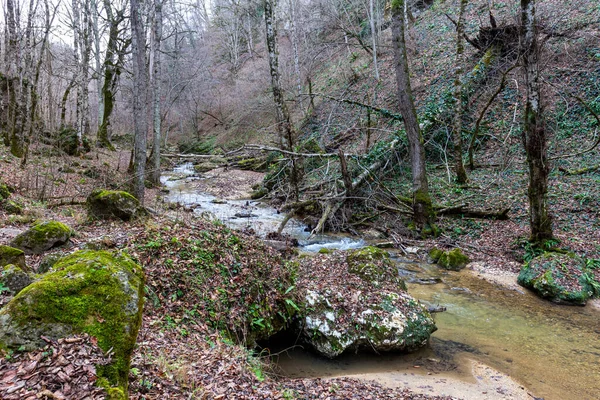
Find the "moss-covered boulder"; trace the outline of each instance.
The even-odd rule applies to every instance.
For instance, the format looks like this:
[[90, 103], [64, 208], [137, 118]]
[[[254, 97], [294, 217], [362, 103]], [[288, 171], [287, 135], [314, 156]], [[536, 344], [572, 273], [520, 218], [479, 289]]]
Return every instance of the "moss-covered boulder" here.
[[446, 269], [451, 270], [458, 271], [465, 267], [470, 261], [468, 257], [458, 248], [453, 249], [448, 251], [443, 251], [434, 247], [430, 252], [429, 255], [436, 264]]
[[123, 191], [106, 190], [96, 189], [88, 196], [86, 203], [89, 217], [100, 219], [108, 219], [117, 218], [126, 221], [131, 220], [132, 218], [141, 216], [145, 213], [139, 202], [134, 196], [127, 192]]
[[27, 270], [25, 255], [24, 251], [10, 246], [0, 245], [0, 267], [7, 266], [5, 265], [13, 264], [17, 266], [23, 270]]
[[5, 200], [2, 204], [2, 208], [9, 214], [19, 215], [23, 213], [23, 206], [16, 202], [12, 200]]
[[[381, 352], [390, 351], [409, 351], [414, 350], [426, 344], [432, 332], [436, 330], [434, 322], [426, 308], [408, 294], [398, 282], [396, 268], [388, 259], [386, 254], [378, 249], [369, 248], [348, 253], [338, 252], [330, 254], [318, 254], [312, 257], [302, 259], [297, 284], [300, 308], [299, 329], [302, 340], [320, 354], [330, 358], [335, 357], [349, 350], [361, 350]], [[368, 261], [359, 264], [358, 259]]]
[[0, 348], [26, 351], [38, 348], [46, 344], [41, 337], [56, 339], [79, 333], [87, 333], [97, 338], [99, 346], [105, 351], [112, 351], [112, 364], [97, 367], [98, 376], [111, 386], [119, 388], [116, 392], [127, 393], [127, 388], [130, 360], [140, 325], [143, 305], [143, 270], [125, 254], [90, 250], [76, 252], [61, 259], [54, 267], [54, 271], [44, 276], [24, 289], [7, 304], [0, 312]]
[[34, 224], [31, 228], [15, 237], [10, 243], [10, 246], [23, 250], [27, 254], [41, 254], [45, 251], [65, 243], [69, 240], [73, 232], [67, 225], [57, 221], [47, 221], [42, 223]]
[[3, 183], [0, 183], [0, 201], [4, 200], [10, 197], [11, 192], [7, 185]]
[[589, 270], [585, 260], [572, 254], [566, 254], [547, 252], [531, 260], [523, 266], [518, 277], [518, 283], [523, 286], [532, 290], [541, 297], [559, 303], [579, 305], [585, 305], [586, 301], [595, 293], [595, 283]]
[[24, 271], [20, 267], [15, 265], [10, 264], [2, 267], [0, 274], [0, 282], [4, 287], [8, 289], [10, 295], [15, 295], [23, 289], [32, 283], [32, 277]]
[[371, 284], [376, 287], [380, 285], [380, 282], [387, 282], [397, 284], [400, 289], [406, 290], [405, 282], [400, 277], [397, 269], [390, 260], [388, 252], [377, 247], [368, 246], [361, 249], [351, 251], [347, 253], [346, 260], [348, 267], [348, 272], [357, 275]]

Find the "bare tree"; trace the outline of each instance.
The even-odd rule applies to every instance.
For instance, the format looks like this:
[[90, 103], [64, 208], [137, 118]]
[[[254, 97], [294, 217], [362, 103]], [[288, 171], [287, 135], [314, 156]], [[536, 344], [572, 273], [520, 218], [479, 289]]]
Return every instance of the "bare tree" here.
[[151, 181], [157, 185], [160, 183], [160, 153], [161, 131], [160, 83], [161, 77], [161, 55], [160, 55], [162, 36], [163, 14], [162, 8], [163, 6], [163, 0], [154, 0], [154, 13], [152, 23], [152, 29], [150, 53], [151, 93], [152, 91], [152, 109], [153, 115], [152, 119], [153, 131], [152, 162]]
[[133, 107], [134, 133], [134, 168], [133, 194], [142, 204], [144, 203], [145, 183], [146, 153], [148, 126], [147, 94], [148, 82], [145, 46], [145, 32], [141, 14], [141, 10], [139, 0], [130, 0], [132, 40], [133, 74]]
[[124, 66], [125, 55], [131, 43], [131, 39], [125, 37], [123, 24], [125, 20], [125, 8], [118, 8], [114, 10], [110, 0], [104, 0], [104, 8], [106, 13], [109, 26], [108, 33], [108, 39], [105, 56], [102, 69], [103, 73], [102, 98], [102, 108], [103, 114], [97, 135], [98, 146], [114, 149], [111, 141], [111, 116], [113, 112], [118, 82]]
[[528, 190], [530, 225], [531, 232], [530, 241], [539, 245], [553, 237], [551, 218], [549, 214], [547, 200], [549, 167], [547, 157], [547, 142], [546, 131], [543, 116], [543, 108], [540, 88], [539, 67], [539, 48], [537, 42], [535, 7], [535, 0], [521, 0], [521, 30], [520, 34], [522, 62], [526, 88], [526, 101], [524, 113], [524, 124], [522, 132], [522, 140], [525, 148], [529, 170], [529, 185]]
[[465, 17], [465, 11], [468, 0], [460, 0], [460, 4], [459, 15], [456, 27], [456, 58], [454, 88], [454, 97], [455, 107], [453, 135], [456, 179], [457, 183], [462, 184], [466, 183], [468, 178], [464, 166], [462, 156], [462, 135], [463, 125], [462, 121], [464, 116], [463, 95], [464, 88], [463, 79], [463, 70], [465, 61], [464, 52], [464, 39], [465, 31], [464, 27]]
[[410, 82], [408, 62], [406, 51], [404, 8], [404, 0], [392, 0], [391, 6], [392, 16], [392, 35], [399, 108], [402, 116], [409, 144], [409, 150], [411, 162], [412, 180], [413, 219], [416, 225], [421, 228], [424, 234], [435, 233], [434, 226], [435, 215], [433, 210], [431, 198], [429, 193], [423, 142], [420, 130]]
[[[280, 148], [292, 151], [296, 140], [296, 135], [292, 125], [289, 111], [285, 103], [280, 80], [280, 76], [277, 45], [277, 33], [275, 12], [276, 4], [276, 0], [265, 0], [264, 5], [265, 9], [266, 41], [268, 52], [272, 91], [276, 110], [277, 120], [277, 129], [279, 137]], [[295, 159], [293, 156], [291, 160], [290, 178], [293, 189], [295, 199], [297, 200], [299, 195], [298, 184], [298, 167]]]

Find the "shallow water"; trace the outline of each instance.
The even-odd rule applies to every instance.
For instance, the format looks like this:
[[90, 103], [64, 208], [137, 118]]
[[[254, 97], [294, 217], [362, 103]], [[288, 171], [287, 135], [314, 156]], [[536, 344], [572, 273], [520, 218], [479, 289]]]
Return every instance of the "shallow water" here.
[[[537, 298], [524, 290], [520, 292], [499, 287], [477, 278], [468, 271], [456, 272], [441, 271], [433, 265], [416, 263], [399, 257], [394, 257], [412, 295], [427, 304], [444, 306], [448, 310], [434, 315], [439, 330], [434, 333], [429, 347], [408, 355], [390, 354], [377, 356], [367, 354], [345, 355], [333, 361], [324, 359], [297, 348], [281, 354], [278, 358], [278, 366], [284, 374], [297, 377], [322, 377], [384, 372], [401, 375], [417, 371], [444, 374], [472, 380], [468, 358], [478, 360], [508, 374], [529, 389], [535, 396], [551, 400], [600, 400], [600, 311], [587, 307], [560, 306]], [[258, 202], [242, 200], [229, 200], [224, 204], [216, 204], [214, 196], [194, 192], [189, 182], [194, 179], [192, 165], [187, 164], [162, 177], [162, 181], [170, 191], [164, 200], [192, 206], [195, 213], [208, 213], [233, 228], [252, 227], [260, 236], [277, 229], [284, 216], [272, 208]], [[291, 220], [284, 232], [298, 238], [304, 251], [317, 251], [322, 248], [339, 249], [358, 248], [366, 245], [362, 239], [324, 235], [308, 239], [308, 233], [300, 222]]]
[[336, 361], [326, 360], [297, 349], [289, 356], [281, 356], [277, 363], [285, 374], [297, 377], [338, 376], [369, 373], [371, 377], [377, 377], [378, 372], [385, 373], [388, 380], [390, 371], [397, 373], [399, 380], [406, 372], [415, 373], [415, 365], [421, 367], [423, 372], [443, 373], [467, 380], [471, 379], [468, 359], [475, 359], [509, 375], [527, 388], [537, 397], [559, 400], [596, 400], [600, 398], [600, 312], [589, 307], [560, 306], [541, 300], [530, 294], [501, 288], [475, 277], [467, 271], [440, 273], [433, 265], [420, 265], [422, 273], [410, 273], [414, 280], [420, 275], [428, 277], [439, 276], [443, 282], [435, 284], [408, 284], [409, 292], [425, 304], [445, 306], [448, 310], [434, 315], [438, 331], [432, 335], [430, 347], [408, 355], [347, 355]]

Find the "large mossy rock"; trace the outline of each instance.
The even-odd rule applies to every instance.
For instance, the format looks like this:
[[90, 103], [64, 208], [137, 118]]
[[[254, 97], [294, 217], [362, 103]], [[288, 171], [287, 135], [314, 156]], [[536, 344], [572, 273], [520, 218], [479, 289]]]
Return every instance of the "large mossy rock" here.
[[10, 246], [0, 245], [0, 268], [10, 264], [13, 264], [26, 271], [27, 269], [24, 251]]
[[433, 261], [438, 265], [444, 268], [449, 270], [458, 271], [465, 267], [470, 261], [468, 257], [458, 248], [453, 249], [448, 251], [443, 251], [434, 247], [429, 254]]
[[23, 250], [27, 254], [41, 254], [45, 251], [65, 243], [69, 240], [73, 232], [67, 225], [57, 221], [47, 221], [42, 223], [34, 224], [31, 228], [15, 237], [10, 243], [10, 246]]
[[297, 284], [300, 306], [300, 330], [302, 340], [319, 353], [332, 359], [348, 350], [363, 350], [380, 352], [391, 351], [412, 351], [426, 344], [432, 332], [436, 330], [434, 322], [426, 308], [404, 291], [404, 285], [398, 277], [398, 271], [385, 252], [375, 248], [367, 248], [346, 253], [320, 254], [302, 260]]
[[117, 387], [122, 394], [127, 393], [127, 382], [129, 371], [130, 359], [141, 322], [144, 295], [143, 288], [144, 279], [142, 269], [125, 254], [89, 250], [76, 252], [63, 258], [54, 265], [54, 271], [45, 275], [39, 280], [26, 287], [0, 311], [0, 348], [27, 351], [42, 347], [45, 343], [42, 337], [56, 339], [79, 333], [87, 333], [97, 338], [99, 346], [105, 351], [113, 353], [111, 365], [98, 366], [98, 376], [108, 381], [110, 386]]
[[129, 193], [124, 191], [118, 191], [95, 189], [88, 197], [86, 201], [89, 216], [93, 218], [102, 219], [106, 219], [117, 218], [126, 221], [130, 220], [135, 217], [143, 215], [143, 209], [137, 199]]
[[587, 300], [593, 296], [600, 284], [595, 280], [594, 273], [586, 264], [586, 260], [571, 254], [565, 254], [548, 252], [534, 258], [523, 266], [517, 280], [520, 285], [532, 290], [541, 297], [559, 303], [579, 305], [585, 305]]

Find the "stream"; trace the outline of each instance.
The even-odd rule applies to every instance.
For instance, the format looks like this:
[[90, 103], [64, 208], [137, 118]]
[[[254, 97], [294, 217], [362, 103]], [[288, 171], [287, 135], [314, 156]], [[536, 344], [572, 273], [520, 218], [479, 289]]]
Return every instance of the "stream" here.
[[[519, 290], [509, 289], [483, 280], [467, 270], [456, 272], [440, 270], [434, 265], [407, 259], [402, 255], [390, 252], [407, 284], [410, 294], [426, 304], [444, 306], [448, 310], [433, 315], [438, 329], [432, 336], [429, 346], [411, 354], [348, 354], [333, 360], [324, 359], [297, 347], [279, 354], [277, 364], [282, 373], [291, 377], [307, 377], [361, 376], [394, 386], [410, 375], [432, 375], [439, 378], [449, 377], [475, 383], [471, 368], [472, 360], [478, 361], [510, 376], [535, 396], [547, 400], [600, 400], [600, 311], [589, 305], [585, 307], [560, 306], [540, 299], [523, 289]], [[191, 164], [185, 164], [165, 174], [160, 178], [169, 191], [164, 200], [191, 206], [197, 214], [206, 213], [233, 228], [253, 228], [259, 236], [276, 229], [285, 215], [259, 201], [231, 200], [222, 201], [209, 194], [199, 193], [193, 189], [193, 181], [202, 178], [194, 175]], [[314, 252], [323, 247], [339, 249], [359, 248], [367, 245], [365, 240], [342, 236], [324, 235], [309, 239], [304, 225], [297, 221], [289, 221], [284, 232], [298, 239], [301, 251]], [[504, 399], [501, 387], [496, 392], [479, 398]]]

